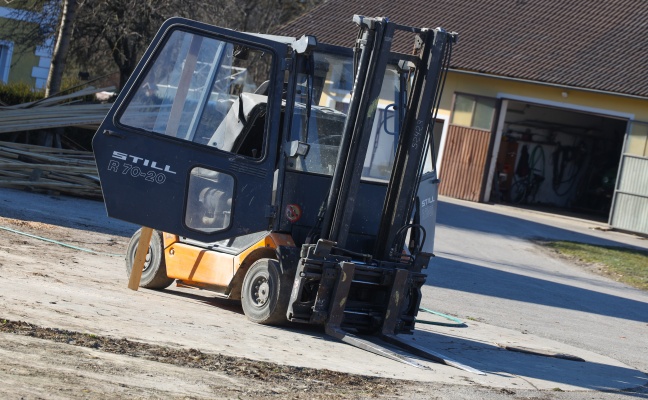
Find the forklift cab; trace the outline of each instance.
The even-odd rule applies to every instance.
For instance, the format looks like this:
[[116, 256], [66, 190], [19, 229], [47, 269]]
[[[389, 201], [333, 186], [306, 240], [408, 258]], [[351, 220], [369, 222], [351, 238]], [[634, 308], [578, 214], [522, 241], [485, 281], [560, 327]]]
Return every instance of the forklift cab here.
[[[340, 142], [345, 124], [354, 81], [353, 55], [351, 49], [319, 44], [311, 36], [300, 39], [240, 33], [174, 17], [164, 24], [93, 140], [107, 211], [110, 216], [178, 235], [181, 242], [238, 255], [259, 239], [259, 232], [279, 232], [291, 236], [295, 248], [317, 239], [322, 206], [326, 200], [339, 154]], [[409, 70], [400, 69], [395, 59], [385, 74], [364, 164], [356, 208], [346, 246], [352, 251], [368, 253], [372, 250], [394, 159], [407, 92]], [[427, 192], [421, 195], [425, 212], [418, 211], [418, 218], [428, 232], [426, 247], [431, 252], [436, 204], [436, 178], [429, 150], [424, 169], [427, 184], [420, 185]]]

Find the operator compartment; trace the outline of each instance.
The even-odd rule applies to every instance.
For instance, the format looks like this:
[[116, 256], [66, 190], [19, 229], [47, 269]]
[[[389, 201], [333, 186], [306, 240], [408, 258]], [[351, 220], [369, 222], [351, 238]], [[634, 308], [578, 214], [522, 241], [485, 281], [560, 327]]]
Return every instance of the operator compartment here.
[[[287, 154], [281, 199], [279, 206], [279, 231], [291, 233], [298, 247], [307, 242], [314, 243], [318, 237], [320, 210], [326, 201], [334, 174], [352, 94], [353, 81], [353, 58], [350, 49], [323, 46], [313, 52], [310, 62], [299, 65], [295, 100], [287, 147], [292, 148], [301, 145], [307, 149], [301, 154]], [[406, 79], [408, 71], [400, 70], [397, 65], [389, 64], [383, 76], [375, 116], [372, 122], [366, 155], [362, 163], [362, 173], [348, 238], [345, 247], [355, 252], [372, 253], [376, 238], [382, 209], [395, 158], [407, 94]], [[432, 175], [435, 170], [429, 150], [423, 167], [426, 174]], [[434, 216], [427, 224], [426, 229], [434, 230]], [[431, 190], [425, 197], [437, 197]], [[433, 240], [430, 234], [429, 243]]]

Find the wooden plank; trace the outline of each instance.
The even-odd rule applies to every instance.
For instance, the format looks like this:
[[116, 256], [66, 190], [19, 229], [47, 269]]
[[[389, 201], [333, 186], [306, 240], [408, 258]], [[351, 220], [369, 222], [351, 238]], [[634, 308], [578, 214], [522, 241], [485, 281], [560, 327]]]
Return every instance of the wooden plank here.
[[12, 132], [70, 126], [86, 126], [90, 125], [96, 128], [102, 122], [111, 106], [110, 104], [89, 104], [85, 105], [62, 105], [51, 107], [43, 107], [0, 111], [0, 133]]
[[77, 155], [86, 156], [92, 156], [92, 153], [88, 151], [69, 149], [55, 148], [30, 144], [1, 141], [0, 142], [0, 146], [4, 146], [9, 147], [37, 152], [48, 153], [58, 153], [65, 154], [71, 156]]
[[138, 290], [145, 261], [149, 249], [153, 228], [143, 227], [141, 229], [140, 236], [129, 279], [128, 288], [135, 291]]
[[56, 192], [85, 197], [101, 198], [102, 194], [95, 161], [91, 152], [75, 150], [59, 149], [20, 143], [6, 142], [0, 142], [0, 186], [38, 191]]
[[35, 153], [33, 152], [18, 150], [0, 146], [0, 151], [7, 153], [11, 153], [21, 155], [26, 157], [43, 161], [49, 163], [58, 163], [68, 165], [76, 165], [81, 166], [86, 165], [87, 167], [88, 162], [83, 160], [75, 160]]
[[114, 91], [115, 87], [113, 86], [103, 88], [99, 88], [89, 87], [73, 93], [66, 95], [54, 96], [36, 101], [6, 107], [1, 108], [7, 110], [16, 109], [30, 107], [44, 107], [49, 106], [63, 102], [66, 100], [86, 96], [104, 91]]
[[71, 184], [48, 184], [30, 181], [7, 181], [0, 179], [0, 187], [18, 189], [25, 189], [38, 192], [49, 192], [54, 191], [58, 193], [63, 193], [74, 196], [80, 196], [100, 199], [102, 198], [102, 194], [100, 190], [96, 190], [92, 191], [82, 186]]
[[91, 181], [86, 178], [80, 176], [70, 175], [55, 173], [49, 173], [46, 177], [52, 180], [74, 183], [84, 186], [90, 187], [94, 187], [99, 188], [99, 186], [95, 182]]
[[7, 152], [2, 150], [2, 147], [0, 147], [0, 157], [12, 159], [18, 159], [19, 157], [19, 155], [14, 153]]
[[36, 184], [40, 185], [55, 184], [69, 184], [76, 188], [83, 188], [91, 190], [100, 190], [100, 186], [98, 182], [78, 175], [69, 175], [53, 173], [37, 170], [36, 172], [24, 173], [13, 173], [9, 171], [0, 171], [0, 179], [4, 181], [10, 181], [15, 184], [20, 184], [31, 185]]
[[0, 159], [0, 169], [17, 171], [24, 170], [32, 170], [37, 169], [52, 172], [63, 172], [69, 174], [96, 174], [97, 170], [96, 167], [75, 166], [46, 164], [11, 162], [5, 162]]
[[72, 183], [58, 182], [50, 182], [43, 180], [36, 181], [26, 180], [0, 180], [0, 185], [24, 186], [33, 187], [55, 189], [84, 189], [84, 187], [80, 185]]
[[100, 183], [100, 179], [98, 175], [91, 175], [83, 174], [84, 177], [94, 182], [99, 183]]
[[28, 179], [30, 174], [12, 172], [8, 171], [0, 170], [0, 179], [5, 179], [1, 176], [7, 176], [13, 178]]

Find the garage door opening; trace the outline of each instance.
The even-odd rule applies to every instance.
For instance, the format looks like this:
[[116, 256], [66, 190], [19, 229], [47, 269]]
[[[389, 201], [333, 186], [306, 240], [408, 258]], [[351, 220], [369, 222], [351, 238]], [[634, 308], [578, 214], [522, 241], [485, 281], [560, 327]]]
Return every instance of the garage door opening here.
[[501, 141], [494, 146], [498, 150], [490, 197], [490, 201], [536, 208], [541, 208], [556, 212], [570, 212], [608, 219], [628, 120], [613, 118], [606, 116], [532, 104], [518, 101], [509, 101], [502, 126]]

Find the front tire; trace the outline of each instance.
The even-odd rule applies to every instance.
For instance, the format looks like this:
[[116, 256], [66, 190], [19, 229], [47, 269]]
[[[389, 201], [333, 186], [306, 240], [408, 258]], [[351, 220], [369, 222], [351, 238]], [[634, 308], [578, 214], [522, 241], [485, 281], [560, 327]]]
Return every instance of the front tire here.
[[[167, 277], [162, 236], [160, 231], [154, 231], [152, 235], [139, 286], [144, 288], [155, 289], [164, 289], [173, 283], [174, 279]], [[129, 242], [126, 255], [126, 268], [127, 276], [130, 276], [136, 252], [141, 234], [141, 228], [134, 233]]]
[[278, 260], [264, 258], [257, 261], [251, 265], [244, 278], [242, 286], [241, 297], [242, 307], [245, 314], [249, 320], [256, 323], [270, 325], [278, 325], [287, 322], [286, 314], [291, 293], [292, 284], [289, 280], [282, 276]]

